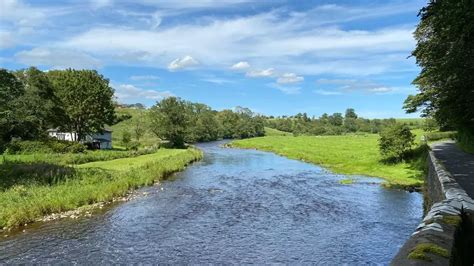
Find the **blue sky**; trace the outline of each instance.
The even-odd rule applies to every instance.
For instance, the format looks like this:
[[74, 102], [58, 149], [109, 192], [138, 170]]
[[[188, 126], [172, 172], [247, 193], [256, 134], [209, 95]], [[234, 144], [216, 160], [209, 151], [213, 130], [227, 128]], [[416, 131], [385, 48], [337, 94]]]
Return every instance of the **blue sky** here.
[[370, 118], [409, 117], [401, 108], [406, 96], [417, 91], [410, 83], [419, 71], [413, 58], [408, 58], [415, 45], [412, 33], [418, 22], [417, 13], [426, 1], [292, 1], [274, 0], [260, 1], [238, 0], [146, 0], [40, 1], [0, 0], [0, 67], [18, 69], [32, 65], [44, 69], [82, 68], [95, 69], [109, 79], [119, 101], [126, 103], [140, 102], [149, 106], [164, 97], [172, 95], [188, 100], [205, 103], [218, 110], [238, 106], [248, 107], [257, 112], [269, 115], [287, 115], [302, 112], [318, 116], [324, 113], [342, 112], [349, 107], [355, 108], [359, 115]]

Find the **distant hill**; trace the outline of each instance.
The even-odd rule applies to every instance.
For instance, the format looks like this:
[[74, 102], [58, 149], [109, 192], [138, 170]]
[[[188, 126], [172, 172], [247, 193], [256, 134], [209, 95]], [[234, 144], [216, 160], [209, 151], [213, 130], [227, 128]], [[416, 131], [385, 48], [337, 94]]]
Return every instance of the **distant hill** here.
[[132, 140], [136, 140], [135, 137], [134, 129], [139, 121], [146, 130], [145, 134], [140, 140], [140, 144], [144, 146], [150, 146], [160, 142], [160, 139], [153, 135], [148, 129], [149, 121], [147, 116], [148, 110], [134, 107], [130, 108], [117, 107], [116, 110], [118, 116], [126, 114], [131, 115], [131, 118], [123, 121], [110, 127], [113, 132], [112, 137], [114, 147], [115, 146], [122, 146], [122, 137], [124, 132], [127, 131], [131, 134]]

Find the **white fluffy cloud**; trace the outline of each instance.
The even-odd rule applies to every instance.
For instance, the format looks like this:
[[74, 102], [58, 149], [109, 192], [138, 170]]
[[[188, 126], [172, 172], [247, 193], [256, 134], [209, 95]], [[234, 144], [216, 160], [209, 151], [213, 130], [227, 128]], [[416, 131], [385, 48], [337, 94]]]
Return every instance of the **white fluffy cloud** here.
[[247, 72], [246, 75], [248, 77], [256, 78], [261, 77], [272, 77], [274, 74], [274, 69], [272, 68], [267, 68], [269, 69], [259, 70], [252, 70]]
[[294, 73], [284, 73], [284, 74], [280, 76], [277, 80], [277, 83], [282, 84], [288, 84], [297, 83], [303, 81], [304, 79], [302, 76], [298, 76]]
[[115, 96], [118, 100], [118, 101], [123, 103], [138, 102], [143, 99], [154, 100], [158, 101], [164, 98], [173, 96], [172, 92], [166, 91], [160, 91], [143, 89], [130, 84], [122, 84], [118, 85], [114, 85], [115, 92]]
[[250, 64], [248, 62], [244, 61], [239, 61], [241, 62], [236, 63], [230, 67], [232, 68], [230, 69], [237, 70], [245, 70], [249, 68], [250, 68]]
[[35, 48], [31, 50], [26, 50], [18, 52], [15, 56], [18, 61], [26, 65], [43, 66], [50, 66], [54, 68], [74, 68], [78, 69], [89, 68], [98, 68], [102, 66], [101, 62], [97, 59], [83, 52], [75, 50], [60, 49], [40, 48]]
[[[179, 56], [190, 54], [201, 59], [206, 66], [218, 68], [226, 67], [240, 61], [242, 57], [251, 59], [257, 70], [269, 65], [276, 66], [281, 71], [310, 75], [325, 73], [332, 73], [354, 75], [367, 75], [388, 72], [400, 65], [412, 63], [405, 59], [414, 46], [411, 27], [402, 26], [369, 30], [344, 30], [333, 25], [323, 27], [313, 13], [291, 13], [283, 17], [279, 10], [249, 16], [226, 18], [207, 18], [192, 24], [187, 23], [171, 25], [154, 29], [139, 29], [127, 27], [110, 27], [98, 26], [67, 39], [62, 45], [111, 58], [119, 53], [142, 52], [149, 54], [148, 58], [136, 60], [156, 66], [162, 67], [172, 60], [177, 61], [170, 65], [170, 69], [180, 69], [182, 59], [175, 60]], [[389, 57], [396, 52], [397, 56]], [[246, 66], [245, 61], [240, 66]]]
[[177, 58], [171, 62], [168, 66], [168, 68], [170, 71], [174, 71], [194, 66], [199, 64], [199, 62], [192, 57], [188, 55], [181, 58]]

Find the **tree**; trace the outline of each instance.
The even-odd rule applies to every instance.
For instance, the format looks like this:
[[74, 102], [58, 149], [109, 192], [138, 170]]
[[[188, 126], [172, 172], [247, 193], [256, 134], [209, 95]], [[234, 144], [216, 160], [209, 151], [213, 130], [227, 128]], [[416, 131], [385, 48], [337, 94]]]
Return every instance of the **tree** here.
[[133, 130], [135, 137], [136, 141], [139, 142], [141, 138], [142, 137], [143, 137], [146, 132], [146, 128], [144, 118], [142, 114], [140, 113], [133, 122]]
[[85, 135], [97, 132], [102, 132], [106, 124], [113, 124], [115, 117], [115, 112], [113, 100], [114, 91], [109, 85], [109, 80], [105, 78], [94, 70], [78, 70], [68, 69], [64, 70], [49, 71], [48, 76], [59, 99], [64, 110], [65, 119], [61, 127], [65, 131], [78, 133], [76, 141], [84, 140]]
[[191, 142], [197, 142], [210, 141], [215, 140], [219, 138], [221, 133], [221, 127], [216, 117], [217, 112], [213, 111], [210, 107], [204, 104], [198, 103], [188, 103], [189, 114], [191, 118], [190, 125], [187, 138]]
[[16, 111], [19, 106], [17, 99], [24, 93], [24, 88], [20, 80], [14, 75], [6, 69], [0, 69], [0, 151], [4, 150], [3, 149], [5, 144], [11, 140], [12, 132], [15, 126], [18, 122]]
[[19, 136], [25, 139], [38, 139], [46, 136], [47, 129], [57, 127], [64, 119], [64, 113], [60, 102], [54, 93], [53, 87], [45, 73], [34, 67], [33, 67], [15, 72], [15, 74], [22, 83], [25, 89], [23, 94], [18, 100], [21, 106], [17, 110], [20, 116], [21, 121], [23, 125]]
[[334, 114], [328, 117], [329, 123], [334, 126], [342, 126], [343, 124], [343, 118], [341, 113], [334, 113]]
[[131, 141], [131, 135], [129, 131], [124, 131], [122, 134], [122, 144], [127, 148], [128, 148]]
[[345, 115], [345, 119], [357, 119], [358, 117], [353, 108], [349, 108], [347, 109], [346, 110]]
[[418, 45], [412, 53], [421, 69], [420, 75], [412, 82], [420, 89], [418, 95], [411, 95], [406, 99], [404, 108], [409, 113], [421, 110], [424, 116], [434, 117], [441, 127], [452, 126], [460, 131], [474, 135], [474, 58], [474, 1], [464, 0], [447, 0], [439, 1], [431, 0], [426, 7], [422, 8], [419, 14], [421, 18], [414, 35]]
[[379, 146], [380, 152], [383, 158], [387, 160], [400, 161], [406, 153], [406, 152], [410, 150], [414, 144], [415, 137], [411, 132], [408, 126], [401, 124], [395, 124], [391, 126], [384, 129], [380, 134]]
[[184, 147], [185, 140], [189, 123], [189, 117], [187, 111], [186, 102], [176, 97], [169, 97], [157, 102], [151, 109], [149, 114], [151, 122], [150, 129], [156, 136], [162, 139], [168, 140], [173, 147]]
[[224, 110], [220, 112], [219, 112], [217, 116], [217, 118], [222, 127], [222, 137], [226, 139], [233, 138], [235, 137], [235, 133], [237, 130], [237, 126], [239, 122], [240, 118], [238, 114], [235, 113], [230, 110]]

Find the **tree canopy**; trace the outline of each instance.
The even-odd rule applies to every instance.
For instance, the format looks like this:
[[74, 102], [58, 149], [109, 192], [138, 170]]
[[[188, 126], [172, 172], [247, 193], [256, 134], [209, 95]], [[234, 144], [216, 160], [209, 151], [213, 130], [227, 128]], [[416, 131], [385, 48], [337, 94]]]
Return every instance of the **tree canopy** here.
[[150, 128], [155, 135], [162, 139], [168, 140], [173, 147], [183, 147], [185, 143], [202, 142], [216, 140], [222, 138], [246, 138], [264, 135], [264, 121], [263, 117], [256, 115], [247, 108], [237, 107], [235, 112], [231, 110], [215, 111], [205, 104], [188, 102], [176, 97], [170, 97], [157, 102], [151, 109], [149, 114], [151, 123]]
[[441, 1], [431, 0], [426, 7], [422, 8], [419, 14], [421, 20], [414, 34], [417, 44], [416, 48], [412, 53], [421, 68], [421, 72], [413, 82], [418, 88], [420, 92], [416, 95], [411, 95], [406, 99], [404, 107], [407, 112], [415, 112], [421, 110], [425, 116], [434, 117], [441, 126], [450, 126], [462, 131], [474, 132], [474, 6], [474, 0], [445, 0]]
[[113, 99], [114, 91], [109, 85], [109, 80], [105, 78], [94, 70], [78, 70], [68, 69], [64, 70], [49, 71], [48, 76], [51, 81], [55, 92], [60, 101], [64, 112], [65, 118], [61, 126], [61, 128], [68, 132], [76, 132], [80, 141], [86, 134], [103, 131], [106, 124], [112, 125], [115, 121], [115, 109]]

